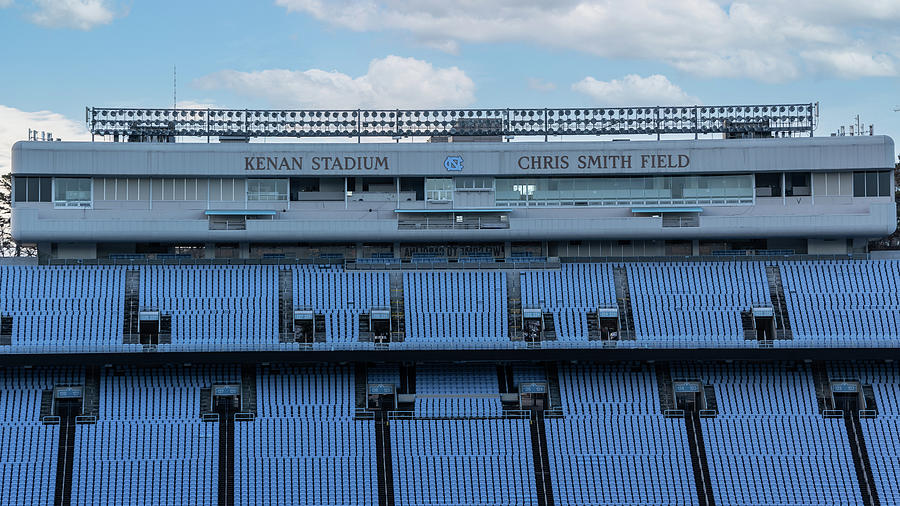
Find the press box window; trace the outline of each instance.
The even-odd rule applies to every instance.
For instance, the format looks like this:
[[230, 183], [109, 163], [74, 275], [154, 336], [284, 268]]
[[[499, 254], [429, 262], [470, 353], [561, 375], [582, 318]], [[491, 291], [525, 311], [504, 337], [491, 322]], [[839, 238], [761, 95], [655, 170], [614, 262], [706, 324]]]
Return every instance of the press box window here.
[[489, 177], [458, 177], [456, 180], [456, 189], [458, 190], [462, 189], [469, 190], [489, 190], [493, 189], [493, 178]]
[[396, 183], [393, 178], [387, 177], [366, 177], [361, 179], [362, 192], [371, 192], [392, 193], [396, 191]]
[[785, 180], [785, 196], [789, 197], [806, 196], [811, 196], [810, 173], [806, 172], [795, 173], [789, 172], [784, 174]]
[[755, 191], [757, 197], [781, 197], [781, 191], [782, 173], [759, 173], [755, 175]]
[[52, 178], [48, 177], [15, 177], [15, 202], [51, 202], [52, 190]]
[[55, 178], [54, 183], [54, 205], [61, 207], [90, 207], [92, 204], [92, 180], [89, 178]]
[[151, 180], [147, 179], [131, 178], [95, 178], [94, 183], [96, 191], [96, 200], [113, 201], [128, 201], [149, 200], [150, 184]]
[[243, 201], [246, 194], [245, 184], [245, 179], [227, 178], [211, 178], [209, 181], [209, 201]]
[[287, 179], [247, 179], [247, 197], [248, 201], [284, 201], [288, 200], [288, 192], [289, 184]]
[[868, 197], [891, 196], [892, 184], [891, 179], [892, 171], [867, 171], [865, 172], [853, 172], [853, 187], [854, 197]]
[[304, 194], [317, 193], [321, 192], [320, 178], [315, 177], [309, 177], [305, 178], [290, 178], [290, 197], [292, 201], [301, 201]]
[[439, 201], [450, 202], [453, 198], [453, 191], [454, 187], [453, 180], [449, 178], [428, 178], [425, 183], [426, 199], [429, 201]]

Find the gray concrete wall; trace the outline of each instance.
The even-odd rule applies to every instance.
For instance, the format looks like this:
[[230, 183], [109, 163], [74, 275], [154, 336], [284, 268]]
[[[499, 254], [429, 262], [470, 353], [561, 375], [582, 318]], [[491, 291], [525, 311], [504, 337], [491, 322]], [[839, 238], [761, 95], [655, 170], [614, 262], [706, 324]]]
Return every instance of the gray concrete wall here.
[[[229, 176], [246, 177], [303, 175], [308, 176], [375, 176], [550, 175], [710, 173], [893, 168], [895, 143], [887, 136], [777, 139], [636, 141], [559, 142], [354, 144], [350, 143], [244, 144], [67, 142], [17, 142], [12, 149], [12, 170], [14, 174], [146, 176]], [[376, 169], [345, 168], [351, 158], [355, 166], [372, 156], [385, 162]], [[444, 163], [448, 156], [460, 156], [463, 160], [461, 170], [448, 171]], [[604, 167], [598, 167], [590, 157], [606, 157]], [[630, 157], [630, 167], [622, 168], [621, 157]], [[334, 168], [334, 159], [340, 160], [341, 168]], [[658, 167], [659, 155], [666, 166]]]
[[767, 205], [703, 208], [698, 227], [662, 227], [662, 218], [632, 215], [630, 208], [515, 209], [509, 212], [509, 229], [457, 230], [399, 230], [395, 213], [388, 209], [367, 208], [349, 211], [335, 209], [278, 211], [274, 220], [247, 220], [246, 230], [209, 230], [209, 223], [202, 210], [101, 210], [53, 209], [51, 204], [33, 204], [16, 206], [12, 229], [14, 239], [26, 242], [104, 242], [127, 241], [163, 242], [244, 242], [441, 241], [507, 241], [593, 239], [689, 239], [791, 237], [883, 237], [893, 232], [896, 226], [896, 205], [890, 197], [857, 199], [854, 204], [837, 206], [812, 204], [785, 205], [780, 202]]
[[[355, 193], [346, 201], [258, 202], [234, 201], [108, 201], [95, 198], [91, 209], [57, 208], [51, 203], [14, 203], [12, 237], [23, 242], [83, 243], [112, 242], [344, 242], [367, 241], [408, 242], [475, 241], [676, 240], [762, 238], [878, 238], [892, 233], [896, 226], [896, 205], [891, 197], [816, 196], [816, 183], [811, 197], [757, 198], [747, 205], [702, 205], [698, 227], [662, 227], [662, 218], [632, 215], [631, 207], [514, 207], [508, 214], [509, 228], [472, 230], [401, 230], [395, 208], [420, 209], [493, 207], [493, 192], [456, 192], [457, 203], [443, 205], [408, 199], [409, 194]], [[124, 176], [149, 178], [181, 176], [210, 177], [367, 176], [424, 176], [509, 175], [522, 176], [613, 174], [690, 174], [805, 170], [814, 173], [893, 168], [894, 142], [887, 136], [682, 141], [417, 144], [195, 144], [18, 142], [13, 148], [13, 174], [20, 175]], [[276, 210], [275, 220], [247, 220], [246, 230], [211, 230], [204, 210]], [[323, 160], [374, 157], [385, 160], [380, 168], [368, 170], [324, 168]], [[578, 159], [609, 160], [631, 157], [632, 168], [578, 168]], [[449, 171], [443, 161], [450, 155], [463, 157], [463, 169]], [[651, 164], [664, 160], [679, 167], [640, 168], [649, 156]], [[520, 161], [524, 156], [529, 164], [538, 163], [542, 167], [522, 169]]]

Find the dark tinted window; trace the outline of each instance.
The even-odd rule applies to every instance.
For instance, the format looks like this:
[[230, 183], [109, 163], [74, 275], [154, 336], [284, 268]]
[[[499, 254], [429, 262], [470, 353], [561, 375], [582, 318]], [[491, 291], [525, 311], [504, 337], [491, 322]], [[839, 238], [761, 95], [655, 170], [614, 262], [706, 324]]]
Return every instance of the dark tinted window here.
[[878, 174], [875, 172], [866, 172], [866, 196], [878, 196]]
[[52, 184], [52, 179], [49, 177], [40, 177], [39, 180], [40, 189], [40, 193], [39, 202], [51, 202]]
[[866, 193], [865, 192], [865, 172], [854, 172], [853, 177], [853, 187], [854, 197], [864, 197]]
[[892, 173], [888, 171], [878, 172], [879, 185], [878, 196], [890, 196], [891, 188], [891, 179]]
[[40, 202], [40, 187], [39, 182], [37, 178], [26, 178], [27, 184], [27, 201], [32, 202]]

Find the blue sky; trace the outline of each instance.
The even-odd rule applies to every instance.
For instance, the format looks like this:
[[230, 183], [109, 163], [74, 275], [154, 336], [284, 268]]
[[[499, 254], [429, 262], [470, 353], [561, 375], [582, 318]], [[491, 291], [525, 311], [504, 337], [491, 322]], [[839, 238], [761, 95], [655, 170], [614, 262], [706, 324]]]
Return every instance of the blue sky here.
[[0, 33], [4, 43], [4, 79], [0, 79], [0, 171], [8, 164], [9, 144], [26, 136], [28, 127], [51, 131], [66, 140], [84, 138], [84, 106], [172, 106], [172, 67], [177, 65], [179, 106], [258, 107], [461, 107], [635, 105], [821, 102], [821, 117], [816, 135], [826, 135], [860, 116], [864, 124], [875, 123], [875, 132], [900, 139], [900, 93], [900, 0], [872, 0], [863, 4], [834, 0], [749, 0], [741, 3], [718, 0], [457, 0], [286, 0], [234, 1], [0, 0]]

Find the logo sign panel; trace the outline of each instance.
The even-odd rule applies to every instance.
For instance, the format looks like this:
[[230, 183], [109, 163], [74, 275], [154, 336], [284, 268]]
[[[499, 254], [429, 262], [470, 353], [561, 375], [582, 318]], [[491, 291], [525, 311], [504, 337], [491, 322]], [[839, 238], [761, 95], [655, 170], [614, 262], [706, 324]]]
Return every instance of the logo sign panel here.
[[240, 394], [240, 385], [215, 385], [213, 388], [213, 396], [236, 396]]
[[55, 392], [55, 397], [58, 399], [69, 399], [82, 398], [82, 387], [58, 387]]
[[521, 383], [519, 390], [520, 393], [526, 393], [535, 394], [546, 393], [546, 384], [542, 383]]
[[391, 384], [369, 384], [368, 389], [369, 394], [390, 394], [394, 393], [394, 386]]
[[448, 155], [445, 159], [443, 164], [445, 168], [449, 171], [462, 171], [464, 164], [463, 166], [464, 161], [462, 155]]
[[832, 392], [841, 393], [855, 393], [858, 391], [857, 384], [850, 382], [832, 382]]
[[674, 391], [678, 393], [690, 393], [699, 392], [700, 388], [698, 384], [693, 382], [677, 382], [673, 384], [674, 388]]

